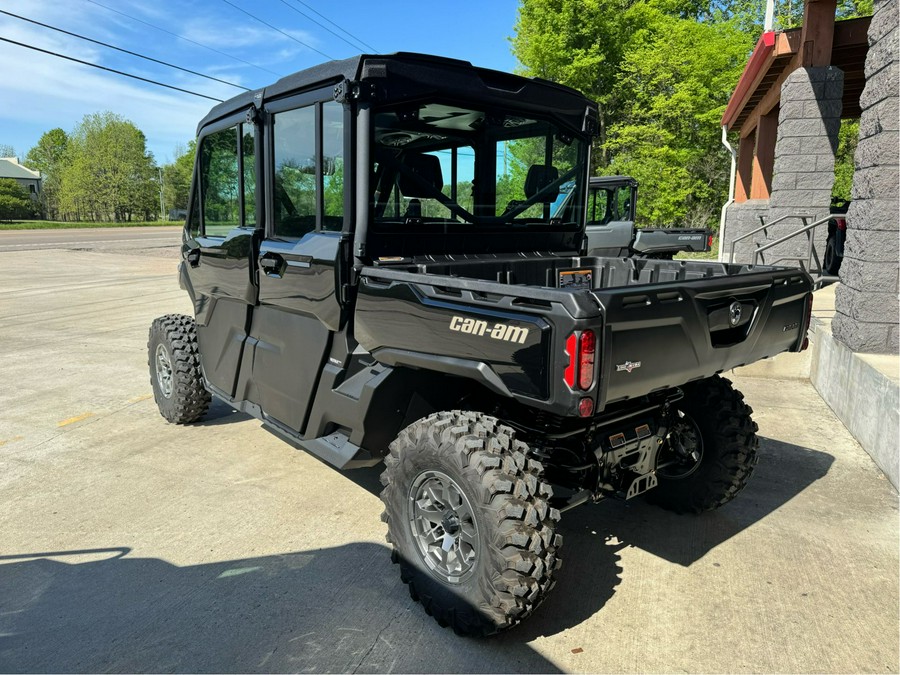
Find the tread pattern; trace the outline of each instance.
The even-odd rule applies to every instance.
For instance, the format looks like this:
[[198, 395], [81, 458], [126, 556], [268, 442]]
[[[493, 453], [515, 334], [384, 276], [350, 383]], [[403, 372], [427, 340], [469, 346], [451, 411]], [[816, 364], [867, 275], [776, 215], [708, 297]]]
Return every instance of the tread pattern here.
[[702, 463], [697, 472], [686, 479], [666, 481], [661, 477], [659, 486], [647, 493], [648, 501], [678, 513], [699, 513], [719, 508], [733, 499], [743, 490], [750, 478], [758, 461], [758, 426], [751, 418], [752, 408], [744, 402], [744, 395], [734, 388], [730, 380], [718, 375], [685, 387], [686, 399], [675, 405], [692, 417], [700, 429], [704, 445]]
[[[167, 421], [177, 424], [186, 424], [198, 421], [207, 413], [211, 402], [211, 396], [204, 386], [200, 363], [200, 355], [195, 322], [192, 317], [178, 314], [168, 314], [154, 320], [150, 329], [148, 344], [149, 364], [154, 397], [162, 415]], [[159, 389], [156, 379], [155, 366], [155, 350], [158, 343], [166, 345], [169, 351], [173, 372], [173, 390], [171, 398], [166, 398]]]
[[[542, 480], [543, 466], [527, 456], [527, 445], [515, 439], [515, 431], [492, 417], [474, 412], [452, 411], [435, 413], [414, 423], [402, 431], [391, 445], [381, 480], [385, 488], [381, 495], [386, 507], [381, 519], [388, 524], [387, 541], [393, 545], [392, 560], [401, 566], [401, 580], [408, 585], [410, 593], [441, 626], [449, 626], [462, 635], [487, 635], [517, 624], [531, 614], [555, 584], [554, 573], [562, 564], [558, 553], [563, 538], [554, 531], [561, 514], [548, 504], [553, 490]], [[443, 602], [428, 590], [436, 583], [421, 567], [405, 559], [397, 544], [406, 532], [398, 533], [398, 528], [407, 527], [404, 515], [395, 505], [403, 503], [416, 470], [406, 466], [423, 450], [430, 453], [453, 453], [478, 497], [472, 506], [484, 516], [478, 526], [486, 530], [487, 546], [482, 542], [481, 561], [487, 563], [486, 582], [478, 585], [480, 596], [477, 603]]]

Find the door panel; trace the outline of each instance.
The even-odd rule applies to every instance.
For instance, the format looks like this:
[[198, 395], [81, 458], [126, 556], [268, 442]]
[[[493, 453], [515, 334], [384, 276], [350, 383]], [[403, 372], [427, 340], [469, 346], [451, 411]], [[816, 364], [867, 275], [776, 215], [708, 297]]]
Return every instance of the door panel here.
[[251, 332], [253, 375], [249, 387], [259, 398], [259, 402], [265, 412], [297, 432], [304, 431], [308, 411], [330, 343], [332, 333], [340, 328], [341, 310], [335, 291], [336, 285], [335, 263], [340, 247], [341, 237], [339, 233], [312, 232], [295, 242], [264, 240], [259, 250], [259, 305], [254, 313]]

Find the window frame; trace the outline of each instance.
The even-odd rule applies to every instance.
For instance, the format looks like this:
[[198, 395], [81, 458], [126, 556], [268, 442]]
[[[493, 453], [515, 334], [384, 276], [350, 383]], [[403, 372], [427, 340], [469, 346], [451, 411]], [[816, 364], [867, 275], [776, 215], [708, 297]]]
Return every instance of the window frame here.
[[[264, 203], [273, 207], [265, 209], [265, 238], [283, 241], [297, 241], [303, 237], [292, 237], [275, 234], [275, 195], [275, 136], [277, 132], [275, 115], [310, 107], [314, 107], [315, 184], [316, 188], [315, 207], [315, 227], [311, 232], [336, 234], [349, 232], [351, 200], [348, 189], [352, 176], [352, 125], [352, 112], [348, 104], [335, 101], [333, 84], [312, 90], [265, 102], [263, 106], [264, 126], [263, 143], [265, 150], [265, 196]], [[340, 230], [323, 229], [324, 222], [325, 200], [323, 164], [323, 105], [332, 102], [342, 105], [344, 171], [343, 222]]]
[[[248, 112], [253, 108], [247, 108], [208, 125], [201, 130], [197, 138], [195, 165], [192, 179], [197, 189], [191, 191], [192, 198], [188, 206], [188, 227], [190, 231], [190, 220], [195, 200], [199, 200], [199, 230], [195, 236], [207, 238], [226, 239], [228, 234], [207, 234], [205, 207], [203, 196], [203, 183], [201, 178], [203, 143], [208, 136], [230, 129], [234, 132], [238, 166], [238, 204], [239, 222], [235, 229], [243, 229], [256, 230], [262, 227], [259, 174], [262, 167], [261, 163], [260, 124], [248, 122]], [[255, 213], [256, 223], [248, 225], [246, 221], [245, 202], [243, 137], [245, 126], [253, 126], [254, 148], [254, 169], [257, 179], [254, 187]]]

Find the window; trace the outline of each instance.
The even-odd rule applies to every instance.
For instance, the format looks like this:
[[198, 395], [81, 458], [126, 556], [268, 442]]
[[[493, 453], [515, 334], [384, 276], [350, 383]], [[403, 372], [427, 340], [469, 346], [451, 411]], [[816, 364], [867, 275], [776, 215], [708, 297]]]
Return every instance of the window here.
[[609, 191], [605, 189], [599, 188], [590, 191], [588, 216], [588, 224], [598, 224], [602, 225], [610, 222], [610, 214], [608, 213]]
[[274, 225], [275, 235], [280, 237], [299, 238], [316, 228], [316, 182], [315, 105], [279, 113], [274, 116], [274, 197]]
[[322, 166], [324, 206], [323, 230], [340, 231], [343, 226], [344, 204], [344, 162], [343, 105], [333, 101], [322, 104]]
[[240, 224], [240, 189], [237, 134], [237, 126], [207, 135], [202, 141], [200, 170], [202, 178], [201, 185], [203, 224], [203, 233], [208, 236], [224, 236]]

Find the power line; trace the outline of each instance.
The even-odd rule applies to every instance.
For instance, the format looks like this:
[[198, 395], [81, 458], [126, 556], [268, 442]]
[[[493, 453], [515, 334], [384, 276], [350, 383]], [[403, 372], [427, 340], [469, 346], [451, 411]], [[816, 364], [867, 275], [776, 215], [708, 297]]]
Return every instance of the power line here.
[[41, 48], [16, 41], [0, 36], [0, 41], [2, 41], [57, 57], [117, 74], [159, 86], [185, 93], [204, 98], [221, 103], [223, 101], [217, 98], [153, 80], [107, 67]]
[[344, 42], [349, 45], [355, 50], [359, 49], [358, 45], [352, 43], [317, 20], [290, 4], [285, 0], [278, 0], [290, 9], [311, 21]]
[[334, 58], [325, 53], [298, 39], [273, 25], [254, 15], [228, 0], [222, 0], [222, 1], [250, 17], [283, 35], [303, 46], [306, 47], [330, 60]]
[[85, 0], [85, 1], [155, 29], [161, 32], [220, 55], [231, 59], [281, 78], [283, 74], [273, 71], [235, 56], [229, 54], [195, 41], [135, 17], [113, 8], [92, 0]]
[[376, 49], [351, 33], [336, 23], [332, 21], [319, 12], [314, 8], [302, 0], [293, 0], [309, 9], [320, 17], [357, 41], [373, 53], [379, 53]]
[[247, 91], [251, 89], [230, 82], [173, 64], [150, 57], [97, 40], [72, 32], [65, 30], [21, 16], [0, 9], [0, 13], [37, 25], [99, 45], [106, 47], [134, 56], [188, 73]]

